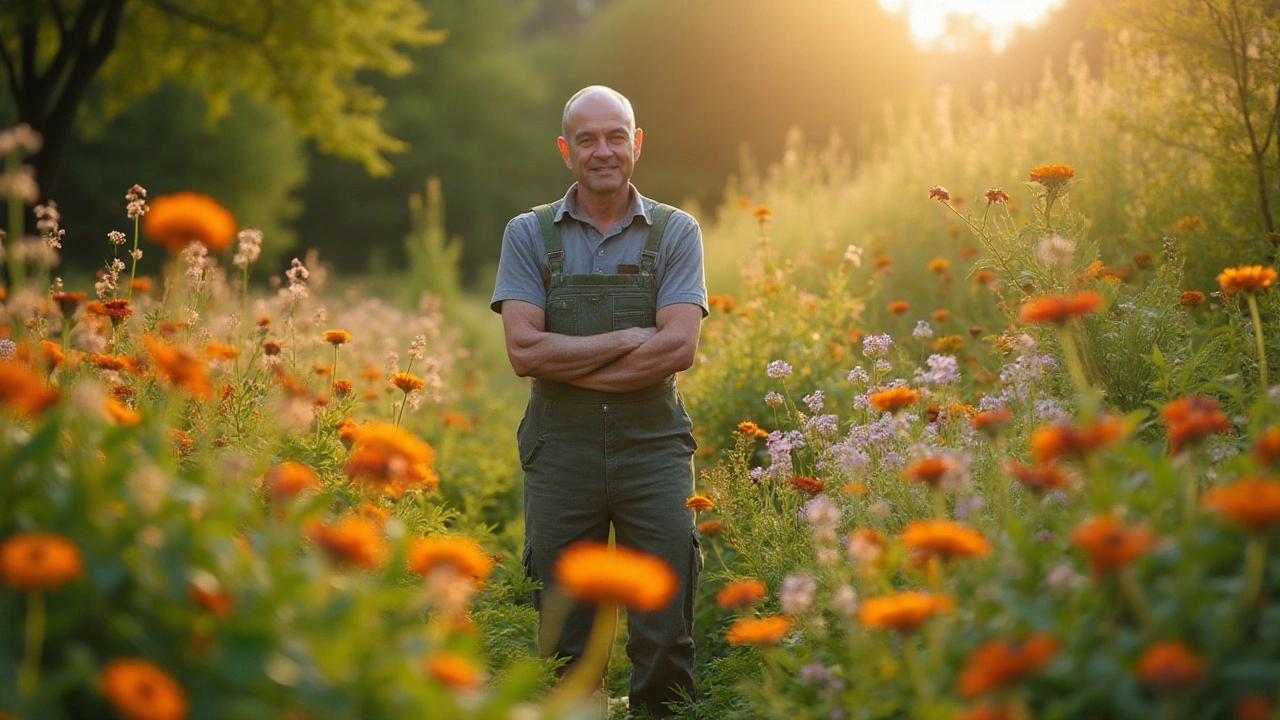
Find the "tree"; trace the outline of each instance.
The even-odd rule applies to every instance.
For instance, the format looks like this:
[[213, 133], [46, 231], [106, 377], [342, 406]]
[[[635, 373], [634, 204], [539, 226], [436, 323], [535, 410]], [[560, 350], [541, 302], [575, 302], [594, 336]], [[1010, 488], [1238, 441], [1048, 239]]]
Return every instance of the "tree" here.
[[1186, 91], [1180, 111], [1171, 116], [1150, 118], [1144, 129], [1168, 143], [1206, 155], [1221, 163], [1243, 164], [1252, 176], [1259, 215], [1265, 231], [1278, 241], [1274, 204], [1280, 199], [1280, 123], [1280, 0], [1125, 0], [1115, 8], [1111, 21], [1132, 36], [1126, 46], [1131, 53], [1155, 52], [1169, 59], [1180, 70]]
[[382, 131], [378, 117], [384, 100], [356, 77], [363, 70], [399, 75], [411, 67], [400, 48], [440, 42], [444, 34], [424, 28], [428, 14], [416, 0], [367, 0], [357, 3], [339, 0], [0, 0], [0, 66], [19, 122], [24, 122], [43, 135], [43, 148], [29, 159], [46, 198], [53, 188], [77, 118], [96, 80], [103, 85], [101, 112], [109, 117], [168, 80], [202, 91], [213, 119], [227, 112], [237, 91], [268, 101], [284, 110], [291, 123], [324, 151], [359, 160], [370, 173], [387, 173], [390, 167], [382, 154], [402, 150], [404, 144]]

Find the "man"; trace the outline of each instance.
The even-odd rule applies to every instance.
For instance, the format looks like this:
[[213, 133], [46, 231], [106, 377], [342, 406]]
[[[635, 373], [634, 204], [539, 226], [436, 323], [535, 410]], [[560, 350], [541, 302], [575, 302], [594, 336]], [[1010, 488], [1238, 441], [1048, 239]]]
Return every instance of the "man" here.
[[701, 557], [691, 512], [683, 505], [693, 488], [691, 424], [675, 389], [673, 374], [691, 367], [707, 305], [700, 228], [691, 216], [641, 196], [629, 182], [643, 142], [629, 100], [612, 89], [593, 85], [576, 93], [565, 106], [558, 144], [562, 158], [577, 180], [561, 200], [515, 217], [506, 228], [491, 308], [502, 315], [509, 358], [516, 375], [534, 378], [530, 400], [516, 437], [525, 480], [525, 571], [545, 589], [534, 597], [540, 613], [539, 645], [543, 653], [573, 660], [581, 655], [595, 614], [593, 608], [567, 600], [554, 591], [553, 567], [562, 550], [581, 540], [607, 541], [612, 526], [616, 543], [662, 558], [680, 578], [680, 590], [664, 611], [629, 613], [627, 652], [632, 662], [630, 708], [661, 717], [670, 713], [664, 704], [693, 693], [692, 608]]

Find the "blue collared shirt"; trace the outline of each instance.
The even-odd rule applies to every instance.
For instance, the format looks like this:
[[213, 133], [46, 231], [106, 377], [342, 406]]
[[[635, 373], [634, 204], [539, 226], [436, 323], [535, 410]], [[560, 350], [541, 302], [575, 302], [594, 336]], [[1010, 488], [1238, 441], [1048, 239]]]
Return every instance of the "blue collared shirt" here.
[[[630, 186], [630, 208], [623, 220], [602, 234], [576, 209], [576, 182], [562, 198], [552, 204], [565, 253], [564, 273], [569, 274], [616, 274], [621, 265], [637, 265], [651, 224], [651, 211], [656, 204]], [[700, 228], [692, 216], [677, 209], [669, 220], [660, 246], [654, 275], [657, 286], [657, 309], [676, 303], [695, 303], [707, 315], [707, 295], [704, 276], [703, 252]], [[506, 227], [491, 306], [499, 314], [503, 300], [517, 299], [546, 309], [545, 278], [549, 276], [540, 228], [534, 213], [530, 211], [513, 218]]]

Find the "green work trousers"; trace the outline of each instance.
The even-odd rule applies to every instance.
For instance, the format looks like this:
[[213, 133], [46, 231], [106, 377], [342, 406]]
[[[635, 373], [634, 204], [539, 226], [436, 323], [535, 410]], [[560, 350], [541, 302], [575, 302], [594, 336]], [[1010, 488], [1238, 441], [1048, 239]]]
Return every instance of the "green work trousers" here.
[[556, 591], [552, 570], [562, 550], [579, 541], [607, 542], [612, 525], [616, 543], [663, 559], [680, 579], [678, 593], [665, 609], [654, 612], [628, 612], [627, 654], [632, 664], [630, 708], [659, 718], [670, 713], [663, 704], [679, 700], [678, 690], [692, 696], [694, 653], [692, 634], [694, 593], [702, 559], [692, 513], [684, 504], [693, 491], [692, 453], [696, 449], [689, 418], [670, 379], [634, 393], [610, 395], [587, 392], [559, 383], [537, 381], [516, 437], [524, 473], [525, 567], [527, 574], [543, 586], [534, 599], [540, 613], [539, 644], [543, 655], [574, 659], [581, 656], [594, 619], [594, 607], [568, 599]]

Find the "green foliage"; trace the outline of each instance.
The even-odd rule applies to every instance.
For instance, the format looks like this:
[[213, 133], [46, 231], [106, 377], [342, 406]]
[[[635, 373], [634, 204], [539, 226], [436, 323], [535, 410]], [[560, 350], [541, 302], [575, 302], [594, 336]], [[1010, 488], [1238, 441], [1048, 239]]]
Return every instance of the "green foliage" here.
[[446, 239], [443, 202], [439, 179], [434, 177], [427, 180], [424, 193], [410, 195], [410, 208], [412, 220], [412, 232], [404, 239], [409, 262], [406, 286], [415, 298], [422, 292], [429, 292], [439, 296], [446, 305], [458, 302], [461, 290], [459, 280], [462, 246], [456, 238]]
[[260, 3], [205, 0], [174, 5], [166, 3], [127, 3], [116, 48], [103, 70], [104, 109], [108, 117], [123, 111], [129, 104], [169, 80], [183, 84], [205, 95], [210, 120], [230, 113], [235, 95], [243, 93], [280, 107], [293, 126], [325, 152], [356, 160], [372, 173], [385, 174], [392, 170], [383, 153], [402, 151], [407, 146], [384, 131], [378, 116], [386, 100], [358, 78], [361, 73], [405, 74], [412, 65], [403, 48], [443, 42], [445, 33], [425, 28], [429, 13], [415, 0], [374, 0], [353, 5], [339, 0], [265, 5]]

